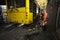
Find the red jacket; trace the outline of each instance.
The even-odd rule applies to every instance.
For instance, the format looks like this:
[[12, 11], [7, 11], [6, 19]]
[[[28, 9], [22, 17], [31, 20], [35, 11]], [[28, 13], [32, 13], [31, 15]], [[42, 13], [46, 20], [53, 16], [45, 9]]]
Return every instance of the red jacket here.
[[41, 12], [40, 12], [39, 16], [40, 14], [40, 21], [39, 21], [41, 24], [42, 20], [42, 15], [43, 17], [45, 26], [46, 24], [47, 26], [47, 21], [46, 20], [47, 16], [47, 12], [45, 11], [43, 16]]

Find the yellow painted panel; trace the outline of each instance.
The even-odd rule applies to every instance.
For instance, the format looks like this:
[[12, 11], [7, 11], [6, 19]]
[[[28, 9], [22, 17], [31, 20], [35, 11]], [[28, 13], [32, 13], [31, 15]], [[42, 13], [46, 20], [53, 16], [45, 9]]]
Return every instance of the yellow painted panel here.
[[29, 0], [26, 0], [26, 7], [14, 8], [12, 11], [8, 10], [7, 9], [8, 13], [8, 20], [9, 22], [20, 23], [29, 24], [33, 22], [33, 13], [30, 12]]

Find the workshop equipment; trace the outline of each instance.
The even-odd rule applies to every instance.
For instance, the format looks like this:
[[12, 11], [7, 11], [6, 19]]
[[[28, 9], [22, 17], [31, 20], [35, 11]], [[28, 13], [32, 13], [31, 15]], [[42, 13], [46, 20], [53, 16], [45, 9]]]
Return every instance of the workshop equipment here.
[[[46, 10], [46, 7], [47, 7], [47, 0], [44, 1], [44, 0], [42, 0], [42, 1], [41, 0], [38, 2], [35, 3], [35, 1], [34, 0], [6, 0], [6, 5], [7, 5], [7, 18], [8, 18], [8, 22], [12, 22], [12, 23], [19, 23], [19, 24], [23, 24], [24, 25], [24, 24], [28, 24], [29, 25], [29, 27], [36, 27], [36, 24], [37, 24], [38, 20], [37, 16], [39, 15], [43, 20], [42, 20], [42, 24], [44, 24], [44, 20], [46, 18], [46, 16], [44, 17], [44, 13], [42, 13], [43, 16], [42, 17], [40, 16], [40, 12], [37, 12], [37, 10], [39, 11], [38, 9], [40, 8], [41, 11], [43, 9], [43, 11], [42, 12], [44, 11], [45, 12], [44, 10]], [[37, 5], [39, 5], [39, 8], [36, 10], [37, 7], [38, 7]], [[37, 13], [39, 14], [37, 15]], [[35, 28], [33, 28], [35, 30]], [[35, 4], [38, 3], [38, 4]], [[40, 22], [40, 19], [39, 19]], [[21, 25], [18, 25], [21, 26]], [[40, 1], [41, 1], [41, 2]], [[43, 17], [44, 17], [44, 18]], [[41, 23], [40, 23], [41, 24]]]
[[0, 5], [2, 9], [2, 14], [4, 23], [8, 23], [7, 20], [7, 16], [6, 9], [6, 5]]
[[29, 24], [33, 23], [33, 17], [34, 13], [33, 13], [35, 8], [34, 7], [35, 3], [34, 5], [34, 0], [6, 0], [7, 10], [8, 18], [8, 22], [18, 23], [25, 24]]

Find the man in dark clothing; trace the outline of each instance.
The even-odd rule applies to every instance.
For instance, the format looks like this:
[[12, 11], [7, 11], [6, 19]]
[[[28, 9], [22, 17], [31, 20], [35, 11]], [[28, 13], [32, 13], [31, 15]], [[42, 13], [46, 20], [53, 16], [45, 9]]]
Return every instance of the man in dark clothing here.
[[2, 8], [0, 6], [0, 24], [3, 23], [2, 11]]

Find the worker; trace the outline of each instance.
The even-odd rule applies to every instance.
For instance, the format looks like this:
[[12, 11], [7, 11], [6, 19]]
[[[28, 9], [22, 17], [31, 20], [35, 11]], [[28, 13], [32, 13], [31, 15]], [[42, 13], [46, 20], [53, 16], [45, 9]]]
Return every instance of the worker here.
[[0, 7], [0, 24], [4, 23], [3, 22], [2, 10], [1, 5]]
[[38, 8], [39, 6], [40, 8], [40, 14], [39, 12], [40, 18], [38, 22], [41, 24], [39, 25], [43, 27], [43, 31], [44, 30], [46, 29], [45, 25], [47, 25], [47, 20], [46, 22], [47, 14], [46, 10], [47, 4], [47, 0], [34, 0]]

